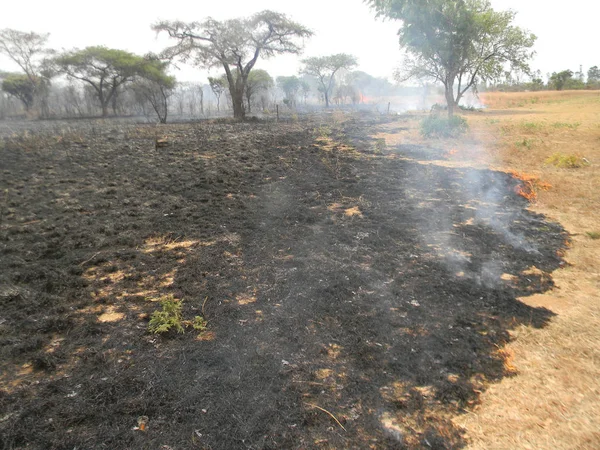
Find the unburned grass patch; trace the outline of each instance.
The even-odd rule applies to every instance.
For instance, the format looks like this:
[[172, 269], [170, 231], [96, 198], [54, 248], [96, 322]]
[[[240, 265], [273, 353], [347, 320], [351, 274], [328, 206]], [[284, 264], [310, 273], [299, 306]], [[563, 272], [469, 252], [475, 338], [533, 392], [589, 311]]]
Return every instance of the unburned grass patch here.
[[576, 154], [565, 154], [557, 152], [545, 160], [546, 165], [552, 165], [559, 168], [577, 169], [589, 166], [590, 162], [584, 157], [580, 155]]
[[457, 115], [450, 117], [438, 114], [432, 114], [423, 119], [420, 124], [420, 131], [423, 136], [428, 138], [435, 137], [441, 138], [458, 137], [462, 135], [467, 131], [468, 127], [466, 119]]

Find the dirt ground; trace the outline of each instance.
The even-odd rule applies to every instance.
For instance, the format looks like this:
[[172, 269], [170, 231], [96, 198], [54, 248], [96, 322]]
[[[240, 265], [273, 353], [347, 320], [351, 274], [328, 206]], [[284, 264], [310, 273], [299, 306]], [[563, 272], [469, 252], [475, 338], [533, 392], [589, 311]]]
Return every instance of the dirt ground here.
[[[104, 121], [44, 124], [30, 123], [0, 127], [0, 447], [4, 449], [143, 448], [185, 449], [350, 448], [460, 448], [467, 444], [466, 431], [452, 420], [472, 411], [490, 385], [516, 373], [507, 345], [511, 330], [545, 328], [555, 315], [545, 307], [528, 305], [518, 300], [553, 288], [552, 272], [562, 266], [568, 235], [560, 225], [528, 209], [528, 202], [517, 194], [520, 182], [505, 172], [430, 164], [432, 159], [446, 158], [447, 150], [415, 145], [384, 145], [372, 135], [405, 128], [410, 117], [333, 114], [280, 122], [175, 124], [160, 127]], [[201, 314], [208, 322], [207, 331], [162, 335], [148, 333], [148, 321], [160, 298], [170, 294], [182, 302], [186, 320]], [[155, 149], [155, 138], [166, 136], [170, 146]], [[144, 432], [138, 428], [138, 419], [148, 417]]]

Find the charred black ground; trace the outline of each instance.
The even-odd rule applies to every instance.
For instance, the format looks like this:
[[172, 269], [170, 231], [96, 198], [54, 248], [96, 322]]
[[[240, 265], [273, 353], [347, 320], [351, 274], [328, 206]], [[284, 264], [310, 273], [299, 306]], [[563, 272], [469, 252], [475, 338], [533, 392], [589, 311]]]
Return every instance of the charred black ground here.
[[[424, 150], [413, 146], [383, 153], [369, 136], [385, 118], [364, 116], [336, 120], [321, 117], [286, 123], [207, 123], [160, 127], [102, 122], [52, 125], [53, 130], [5, 135], [1, 145], [0, 198], [0, 446], [5, 449], [169, 448], [458, 448], [466, 442], [450, 418], [475, 404], [484, 386], [513, 373], [500, 347], [509, 340], [509, 330], [519, 324], [544, 327], [552, 313], [524, 305], [515, 298], [552, 288], [551, 272], [560, 266], [565, 230], [526, 209], [528, 203], [513, 192], [517, 181], [503, 173], [448, 168], [422, 163], [414, 155]], [[153, 300], [168, 293], [183, 300], [186, 318], [205, 313], [209, 332], [160, 337], [147, 333], [148, 316], [159, 307]], [[156, 134], [168, 134], [170, 147], [154, 149]], [[140, 415], [149, 417], [147, 432], [133, 430]]]

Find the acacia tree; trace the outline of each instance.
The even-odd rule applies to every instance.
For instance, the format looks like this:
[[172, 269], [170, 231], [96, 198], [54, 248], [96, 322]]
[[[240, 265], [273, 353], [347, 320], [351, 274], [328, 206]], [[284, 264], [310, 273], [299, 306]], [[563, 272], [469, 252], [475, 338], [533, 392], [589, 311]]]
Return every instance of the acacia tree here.
[[256, 69], [251, 71], [249, 75], [247, 80], [247, 84], [245, 94], [247, 102], [248, 112], [251, 113], [251, 106], [252, 100], [257, 94], [261, 92], [268, 91], [273, 85], [273, 80], [267, 71], [260, 69]]
[[488, 0], [429, 0], [425, 2], [418, 0], [364, 0], [374, 8], [378, 16], [401, 20], [402, 24], [398, 32], [400, 45], [407, 50], [408, 56], [404, 66], [396, 75], [400, 81], [411, 78], [432, 79], [440, 82], [444, 85], [449, 117], [451, 117], [461, 98], [468, 89], [475, 87], [479, 81], [492, 81], [503, 75], [507, 68], [529, 73], [528, 61], [533, 55], [531, 49], [536, 39], [535, 35], [512, 25], [516, 13], [512, 11], [497, 12], [493, 10]]
[[282, 14], [267, 10], [256, 14], [252, 17], [218, 21], [210, 17], [202, 22], [160, 21], [151, 27], [157, 32], [167, 32], [170, 37], [177, 40], [177, 44], [164, 50], [163, 54], [170, 58], [177, 58], [183, 61], [192, 60], [195, 65], [209, 67], [223, 66], [232, 100], [235, 118], [242, 120], [245, 116], [244, 97], [249, 75], [259, 57], [269, 58], [277, 54], [299, 54], [303, 47], [299, 39], [310, 37], [313, 33], [302, 25], [292, 21]]
[[276, 80], [278, 86], [283, 92], [285, 97], [283, 101], [287, 106], [292, 107], [296, 106], [296, 97], [298, 93], [302, 86], [299, 78], [295, 76], [278, 76]]
[[354, 56], [347, 54], [341, 53], [333, 55], [307, 58], [302, 61], [305, 66], [301, 71], [301, 73], [314, 76], [318, 79], [325, 98], [326, 107], [330, 106], [330, 95], [333, 88], [336, 74], [339, 70], [343, 69], [350, 70], [358, 64], [357, 60]]
[[141, 66], [139, 73], [132, 86], [132, 88], [137, 97], [150, 104], [157, 115], [159, 120], [163, 124], [167, 122], [169, 100], [173, 93], [176, 83], [175, 77], [167, 75], [166, 72], [169, 63], [161, 61], [154, 55], [147, 55], [145, 58], [147, 62]]
[[573, 80], [573, 71], [569, 70], [559, 72], [555, 72], [550, 76], [549, 83], [551, 85], [557, 90], [562, 90], [569, 82], [569, 81]]
[[33, 104], [36, 91], [36, 84], [32, 83], [30, 79], [25, 74], [9, 74], [3, 79], [1, 87], [4, 92], [14, 97], [22, 102], [27, 112], [29, 112]]
[[594, 66], [590, 67], [587, 73], [587, 83], [588, 87], [593, 87], [597, 85], [600, 81], [600, 70], [597, 66]]
[[[18, 97], [25, 105], [28, 112], [37, 98], [41, 99], [42, 115], [47, 114], [47, 107], [45, 99], [53, 72], [48, 68], [46, 58], [54, 52], [46, 47], [49, 34], [40, 34], [33, 32], [25, 32], [7, 28], [0, 30], [0, 53], [4, 54], [19, 66], [24, 74], [19, 80], [13, 79], [13, 83], [10, 83], [10, 88], [17, 88], [20, 93]], [[24, 99], [29, 96], [32, 98], [25, 103]]]
[[222, 95], [227, 89], [228, 83], [227, 79], [224, 75], [220, 77], [208, 77], [209, 85], [211, 89], [217, 100], [217, 111], [220, 112], [220, 99]]
[[58, 56], [55, 61], [60, 71], [66, 74], [69, 78], [81, 80], [93, 88], [100, 103], [103, 118], [107, 116], [110, 103], [117, 94], [119, 87], [133, 80], [137, 76], [143, 75], [154, 63], [141, 57], [122, 50], [112, 49], [101, 46], [95, 46], [79, 50], [74, 50]]

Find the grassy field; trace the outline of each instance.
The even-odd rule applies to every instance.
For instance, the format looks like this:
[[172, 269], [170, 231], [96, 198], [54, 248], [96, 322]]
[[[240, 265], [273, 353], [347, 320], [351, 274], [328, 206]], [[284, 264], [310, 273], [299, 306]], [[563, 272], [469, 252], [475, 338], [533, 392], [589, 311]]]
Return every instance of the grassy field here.
[[537, 189], [530, 208], [562, 224], [571, 235], [570, 248], [565, 256], [568, 265], [552, 274], [557, 288], [547, 293], [521, 299], [528, 305], [546, 307], [558, 314], [548, 327], [539, 330], [524, 326], [515, 329], [513, 342], [506, 348], [519, 375], [493, 386], [483, 395], [481, 406], [455, 421], [466, 429], [473, 448], [543, 448], [548, 449], [597, 448], [600, 442], [600, 306], [600, 168], [600, 92], [565, 91], [561, 92], [487, 93], [480, 97], [487, 108], [482, 111], [465, 113], [470, 129], [466, 137], [460, 140], [425, 140], [419, 136], [417, 116], [407, 131], [388, 138], [388, 144], [416, 142], [434, 147], [450, 148], [446, 160], [433, 163], [456, 166], [485, 166], [513, 173], [530, 180]]

